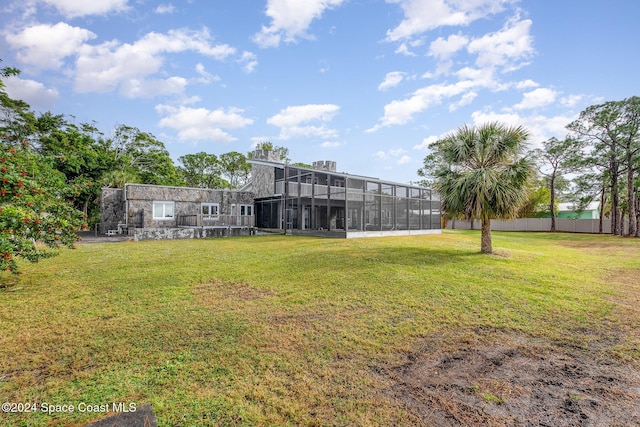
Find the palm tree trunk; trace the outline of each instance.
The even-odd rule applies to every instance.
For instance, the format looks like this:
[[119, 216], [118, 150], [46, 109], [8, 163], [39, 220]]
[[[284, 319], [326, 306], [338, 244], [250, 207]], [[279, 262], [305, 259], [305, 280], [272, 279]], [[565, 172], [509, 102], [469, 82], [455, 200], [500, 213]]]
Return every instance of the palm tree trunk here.
[[491, 227], [490, 218], [482, 218], [481, 235], [481, 253], [486, 254], [492, 254], [492, 246]]

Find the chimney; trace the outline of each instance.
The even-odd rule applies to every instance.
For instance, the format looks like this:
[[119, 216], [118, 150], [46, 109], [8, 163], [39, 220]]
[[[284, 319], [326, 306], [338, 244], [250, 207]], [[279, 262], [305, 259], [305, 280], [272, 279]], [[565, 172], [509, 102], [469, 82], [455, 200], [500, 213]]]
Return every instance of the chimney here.
[[313, 164], [313, 168], [317, 170], [325, 171], [330, 172], [336, 172], [336, 162], [334, 161], [314, 161]]
[[258, 160], [279, 163], [283, 163], [276, 152], [269, 150], [255, 149], [252, 154], [252, 160]]

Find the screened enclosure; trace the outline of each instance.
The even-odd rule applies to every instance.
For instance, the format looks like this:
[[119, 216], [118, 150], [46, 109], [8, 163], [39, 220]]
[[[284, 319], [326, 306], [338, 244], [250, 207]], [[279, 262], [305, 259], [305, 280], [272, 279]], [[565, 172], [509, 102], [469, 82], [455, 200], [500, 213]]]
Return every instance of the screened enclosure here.
[[377, 179], [284, 165], [276, 166], [273, 185], [273, 197], [256, 199], [256, 226], [261, 228], [282, 229], [293, 234], [333, 235], [349, 237], [356, 234], [368, 233], [395, 232], [402, 234], [427, 230], [441, 230], [440, 200], [430, 189], [382, 181]]

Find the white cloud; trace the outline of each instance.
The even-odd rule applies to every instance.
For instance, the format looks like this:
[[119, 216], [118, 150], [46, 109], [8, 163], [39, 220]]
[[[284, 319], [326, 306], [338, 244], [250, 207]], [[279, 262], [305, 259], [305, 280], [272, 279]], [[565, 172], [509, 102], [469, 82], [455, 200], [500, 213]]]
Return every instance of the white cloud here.
[[478, 82], [471, 80], [465, 80], [450, 84], [438, 84], [432, 85], [419, 89], [413, 93], [411, 97], [403, 100], [395, 100], [384, 106], [384, 116], [380, 119], [380, 123], [369, 129], [365, 132], [374, 132], [384, 127], [395, 125], [402, 125], [408, 123], [412, 118], [414, 114], [421, 112], [432, 106], [440, 104], [443, 100], [460, 95], [476, 87], [487, 85], [483, 82]]
[[476, 0], [470, 1], [448, 0], [385, 0], [389, 3], [399, 4], [404, 13], [404, 19], [396, 28], [387, 31], [387, 41], [393, 42], [411, 38], [427, 31], [443, 26], [465, 26], [478, 19], [502, 11], [505, 5], [513, 0]]
[[456, 110], [461, 107], [471, 104], [478, 94], [473, 91], [471, 91], [466, 93], [462, 96], [458, 102], [455, 102], [449, 105], [449, 111], [452, 112]]
[[500, 31], [494, 32], [472, 40], [469, 44], [467, 49], [470, 54], [477, 54], [476, 65], [480, 67], [502, 67], [506, 71], [512, 71], [526, 65], [525, 61], [532, 57], [535, 52], [532, 45], [532, 38], [530, 34], [532, 20], [520, 20], [516, 17], [508, 22]]
[[416, 150], [420, 150], [425, 151], [428, 149], [429, 145], [441, 139], [441, 137], [432, 136], [428, 136], [430, 137], [425, 138], [420, 144], [414, 145], [413, 149]]
[[406, 155], [406, 150], [402, 148], [398, 148], [394, 149], [390, 149], [386, 152], [381, 150], [374, 153], [374, 157], [378, 159], [387, 161], [390, 160], [395, 160], [396, 164], [401, 165], [410, 163], [414, 160], [410, 156]]
[[538, 87], [539, 85], [538, 83], [530, 79], [525, 80], [517, 82], [514, 86], [518, 89], [528, 89]]
[[4, 82], [6, 93], [12, 98], [22, 100], [28, 103], [33, 109], [42, 111], [52, 109], [55, 103], [59, 100], [60, 96], [58, 92], [55, 88], [46, 88], [43, 84], [33, 80], [21, 79], [17, 76], [6, 78]]
[[431, 43], [430, 45], [428, 54], [442, 60], [448, 59], [454, 54], [466, 46], [469, 41], [468, 37], [458, 34], [454, 34], [445, 39], [440, 37]]
[[129, 79], [125, 81], [121, 85], [120, 90], [123, 95], [129, 98], [152, 98], [159, 95], [180, 95], [184, 93], [187, 85], [187, 80], [181, 77], [174, 77], [176, 76], [165, 79], [149, 79], [145, 80]]
[[86, 41], [96, 38], [96, 34], [86, 29], [71, 26], [62, 22], [53, 25], [41, 24], [30, 26], [17, 33], [6, 35], [6, 41], [11, 48], [17, 50], [16, 57], [20, 62], [43, 69], [56, 69], [61, 67], [65, 58], [76, 54]]
[[267, 27], [263, 26], [260, 32], [256, 33], [253, 37], [253, 41], [263, 48], [276, 47], [283, 41], [287, 43], [294, 42], [299, 38], [309, 38], [307, 31], [313, 20], [321, 17], [325, 10], [340, 6], [346, 0], [307, 0], [303, 1], [287, 0], [268, 0], [265, 14], [271, 19], [271, 25]]
[[374, 154], [375, 157], [379, 159], [384, 160], [388, 159], [388, 155], [383, 151], [381, 150]]
[[161, 4], [156, 7], [155, 12], [157, 14], [173, 14], [176, 10], [174, 5], [170, 4]]
[[206, 71], [205, 67], [202, 63], [198, 63], [195, 68], [197, 73], [201, 76], [195, 80], [196, 82], [207, 85], [213, 82], [219, 81], [221, 78]]
[[541, 142], [546, 140], [554, 136], [561, 139], [567, 134], [566, 125], [577, 118], [577, 114], [573, 116], [560, 115], [554, 116], [545, 116], [540, 114], [528, 115], [522, 115], [515, 113], [497, 113], [491, 110], [485, 110], [472, 113], [472, 117], [473, 121], [476, 126], [490, 122], [500, 122], [512, 126], [524, 126], [530, 133], [529, 143], [531, 148], [537, 148]]
[[[149, 33], [139, 40], [132, 44], [121, 44], [116, 41], [106, 42], [96, 46], [84, 45], [79, 49], [76, 65], [75, 88], [78, 92], [109, 92], [119, 88], [122, 95], [131, 97], [137, 93], [127, 90], [137, 86], [136, 82], [144, 80], [160, 71], [164, 61], [163, 54], [191, 51], [219, 60], [223, 60], [235, 53], [235, 49], [225, 44], [211, 44], [208, 30], [194, 31], [184, 30], [170, 30], [167, 34]], [[172, 90], [157, 94], [176, 93]]]
[[[331, 121], [340, 108], [339, 106], [331, 104], [311, 104], [299, 106], [291, 106], [282, 110], [277, 114], [267, 119], [267, 123], [281, 128], [279, 138], [284, 139], [288, 139], [298, 137], [319, 137], [325, 139], [333, 139], [337, 137], [337, 131], [327, 128], [324, 123]], [[321, 122], [321, 126], [310, 125], [302, 126], [311, 122]]]
[[409, 156], [405, 155], [398, 159], [397, 164], [400, 165], [407, 164], [412, 162], [412, 158]]
[[531, 109], [544, 106], [551, 104], [555, 101], [558, 94], [557, 92], [551, 89], [545, 88], [539, 88], [529, 92], [528, 92], [523, 95], [523, 99], [520, 103], [515, 105], [514, 108], [518, 110], [527, 109]]
[[[365, 132], [374, 132], [384, 127], [395, 125], [403, 125], [411, 121], [414, 115], [452, 99], [458, 98], [448, 104], [449, 112], [470, 104], [479, 96], [479, 89], [488, 89], [495, 92], [507, 90], [518, 85], [523, 89], [536, 84], [530, 80], [518, 83], [504, 82], [497, 79], [497, 73], [514, 70], [522, 66], [534, 53], [530, 32], [531, 20], [521, 20], [517, 16], [510, 18], [500, 30], [470, 40], [465, 36], [459, 34], [437, 39], [431, 43], [429, 54], [440, 60], [435, 72], [424, 73], [423, 77], [433, 78], [447, 73], [458, 78], [457, 82], [445, 82], [434, 84], [418, 89], [407, 98], [393, 101], [384, 106], [384, 114], [376, 125]], [[451, 0], [432, 0], [429, 4], [422, 0], [387, 0], [401, 4], [405, 11], [411, 10], [414, 21], [407, 21], [396, 29], [399, 33], [389, 33], [391, 38], [399, 35], [401, 29], [408, 31], [411, 22], [415, 25], [412, 31], [406, 33], [412, 36], [437, 23], [448, 22], [450, 26], [459, 21], [467, 23], [479, 16], [484, 16], [502, 8], [509, 1], [498, 1], [480, 0], [468, 2], [455, 2]], [[466, 47], [468, 53], [476, 56], [474, 68], [468, 66], [453, 72], [449, 72], [453, 64], [449, 57]], [[426, 11], [431, 6], [435, 7], [434, 16], [425, 18], [417, 15], [416, 10]], [[428, 26], [419, 19], [435, 20]], [[443, 13], [438, 19], [438, 10]]]
[[401, 148], [397, 148], [399, 149], [391, 149], [389, 150], [389, 154], [396, 157], [406, 153], [406, 150]]
[[343, 145], [343, 143], [336, 141], [326, 141], [321, 144], [321, 147], [326, 148], [335, 148]]
[[404, 79], [406, 73], [397, 71], [393, 71], [395, 72], [390, 72], [386, 74], [383, 82], [378, 86], [378, 90], [383, 91], [396, 86], [400, 84]]
[[401, 43], [396, 50], [395, 53], [401, 54], [407, 56], [416, 56], [416, 54], [410, 50], [407, 43]]
[[241, 56], [238, 62], [242, 63], [244, 71], [248, 74], [254, 72], [258, 64], [257, 57], [253, 52], [244, 51]]
[[210, 110], [203, 108], [176, 107], [168, 105], [156, 105], [156, 110], [160, 115], [164, 116], [159, 122], [160, 127], [173, 129], [178, 132], [178, 138], [183, 141], [198, 141], [209, 140], [226, 143], [237, 139], [222, 129], [235, 129], [244, 127], [253, 123], [253, 120], [242, 116], [243, 110], [236, 108]]
[[54, 7], [62, 14], [68, 18], [80, 17], [90, 15], [103, 15], [114, 12], [121, 12], [129, 9], [128, 0], [109, 0], [89, 1], [67, 0], [39, 0], [44, 3]]
[[561, 98], [560, 103], [564, 106], [572, 108], [576, 106], [579, 102], [583, 100], [584, 96], [580, 95], [569, 95], [569, 96]]

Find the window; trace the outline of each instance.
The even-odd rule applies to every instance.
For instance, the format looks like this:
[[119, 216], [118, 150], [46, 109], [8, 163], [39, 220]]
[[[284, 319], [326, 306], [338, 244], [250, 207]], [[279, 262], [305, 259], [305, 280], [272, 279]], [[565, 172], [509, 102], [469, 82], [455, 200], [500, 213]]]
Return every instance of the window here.
[[174, 219], [174, 201], [153, 201], [153, 219]]
[[253, 206], [251, 205], [240, 205], [240, 215], [243, 216], [251, 216], [252, 214]]
[[219, 204], [217, 203], [202, 203], [201, 206], [201, 212], [203, 216], [203, 217], [207, 217], [218, 216], [219, 214]]

